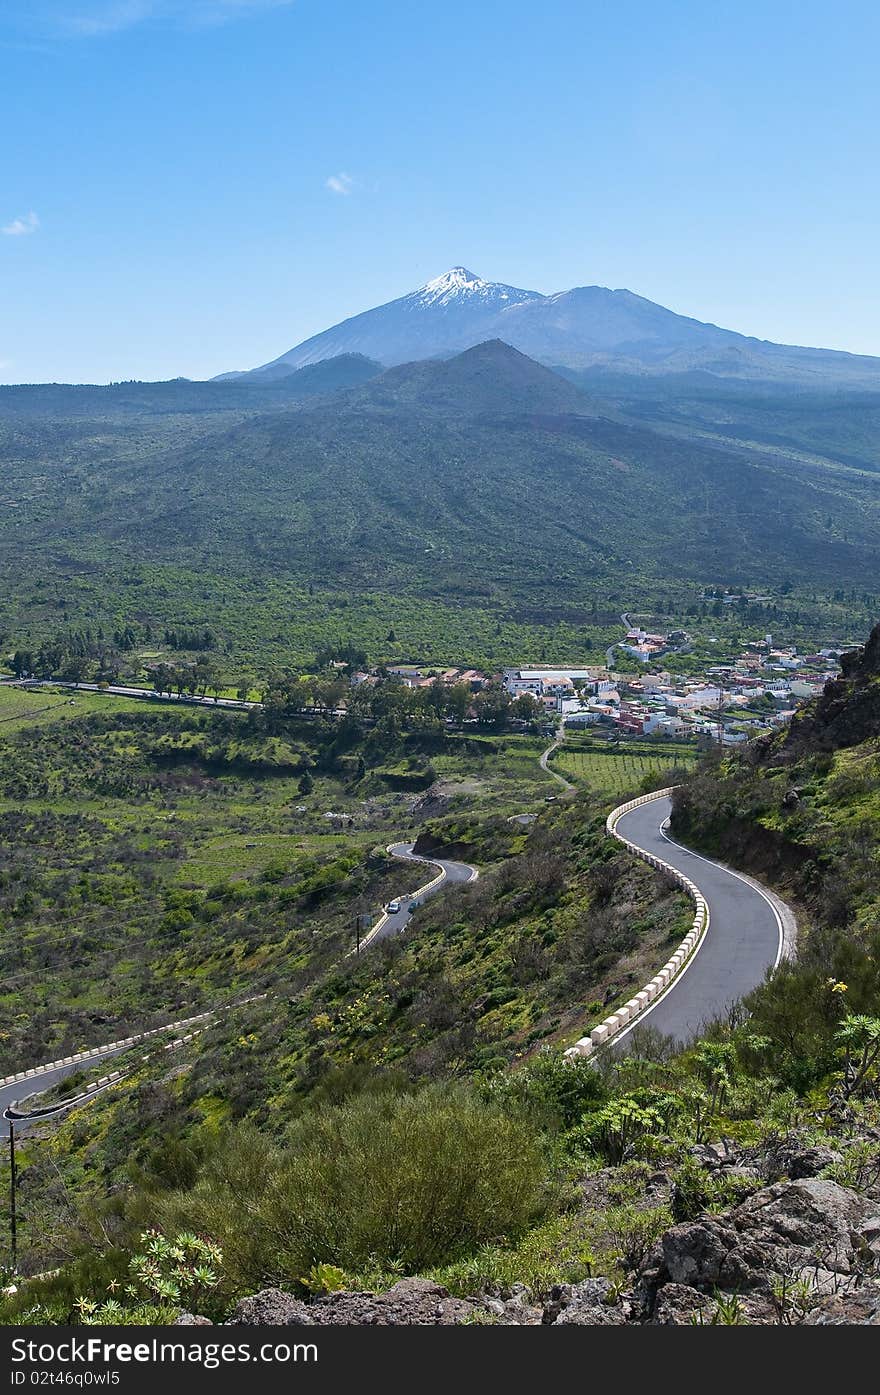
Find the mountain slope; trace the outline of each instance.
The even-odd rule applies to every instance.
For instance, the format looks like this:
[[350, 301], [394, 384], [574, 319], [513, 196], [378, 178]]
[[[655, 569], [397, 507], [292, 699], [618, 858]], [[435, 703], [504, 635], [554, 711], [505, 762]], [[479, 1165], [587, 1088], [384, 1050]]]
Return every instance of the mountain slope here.
[[161, 415], [272, 410], [309, 398], [324, 397], [362, 385], [382, 372], [382, 365], [359, 354], [344, 354], [284, 375], [261, 377], [242, 375], [209, 381], [195, 381], [183, 378], [154, 382], [131, 381], [103, 385], [50, 383], [46, 384], [0, 385], [0, 418], [22, 416], [39, 418], [128, 417], [145, 413]]
[[367, 383], [358, 395], [358, 400], [373, 407], [416, 407], [449, 410], [464, 415], [492, 412], [527, 414], [532, 412], [590, 414], [590, 400], [582, 390], [500, 340], [490, 340], [447, 360], [410, 363], [392, 368]]
[[698, 371], [720, 377], [791, 380], [816, 383], [836, 381], [869, 382], [880, 387], [880, 359], [820, 349], [779, 345], [682, 316], [628, 291], [589, 286], [542, 298], [538, 303], [507, 308], [499, 318], [498, 333], [526, 353], [545, 362], [573, 368], [605, 367], [635, 374], [653, 373], [676, 374]]
[[[511, 603], [513, 596], [557, 596], [597, 575], [724, 579], [731, 575], [809, 578], [822, 574], [867, 583], [875, 568], [880, 506], [874, 479], [855, 471], [847, 478], [770, 455], [667, 435], [596, 412], [590, 397], [507, 346], [490, 342], [448, 361], [401, 367], [332, 400], [250, 417], [154, 456], [150, 470], [123, 471], [113, 459], [108, 491], [42, 501], [55, 512], [59, 540], [91, 528], [131, 556], [144, 548], [143, 519], [150, 519], [149, 544], [168, 558], [194, 561], [222, 554], [234, 565], [255, 564], [309, 578], [330, 576], [346, 585], [412, 588], [423, 594], [481, 594]], [[825, 521], [833, 513], [841, 532], [830, 534]]]
[[846, 1014], [880, 1015], [880, 624], [876, 624], [865, 645], [843, 656], [841, 677], [826, 684], [823, 694], [800, 709], [787, 730], [728, 754], [684, 781], [675, 796], [672, 827], [676, 837], [746, 870], [762, 875], [798, 906], [800, 932], [797, 963], [783, 969], [750, 996], [748, 1031], [773, 1041], [771, 1060], [782, 1083], [805, 1092], [824, 1081], [840, 1081], [839, 1025]]
[[496, 337], [544, 363], [575, 369], [601, 369], [642, 376], [701, 372], [715, 377], [821, 386], [880, 387], [880, 359], [827, 350], [780, 345], [750, 337], [675, 313], [627, 290], [588, 286], [548, 295], [485, 280], [458, 266], [408, 295], [355, 316], [307, 340], [247, 376], [270, 379], [339, 354], [360, 353], [389, 366], [448, 355]]
[[253, 372], [257, 376], [287, 372], [345, 353], [356, 353], [391, 364], [453, 352], [489, 338], [492, 325], [505, 307], [543, 298], [538, 293], [480, 279], [463, 267], [456, 267], [416, 291], [380, 307], [355, 316], [308, 340]]
[[[589, 625], [597, 598], [608, 615], [673, 596], [684, 606], [706, 584], [847, 592], [848, 613], [876, 597], [880, 495], [866, 452], [877, 411], [865, 403], [853, 441], [846, 415], [823, 413], [821, 399], [810, 397], [807, 417], [799, 413], [796, 394], [756, 396], [730, 382], [715, 396], [676, 401], [596, 396], [497, 341], [447, 359], [399, 366], [361, 382], [375, 367], [363, 360], [337, 358], [277, 381], [4, 389], [0, 394], [0, 453], [4, 460], [4, 509], [0, 514], [0, 627], [15, 645], [40, 642], [66, 625], [117, 628], [121, 620], [214, 628], [250, 657], [257, 643], [271, 664], [297, 634], [313, 649], [332, 636], [373, 639], [405, 624], [414, 653], [437, 653], [434, 615], [452, 647], [442, 658], [486, 661], [537, 640], [555, 653], [574, 642], [547, 625]], [[824, 414], [828, 433], [820, 455], [797, 444]], [[355, 386], [304, 395], [300, 388], [337, 385], [353, 369]], [[339, 613], [328, 615], [327, 593], [340, 596]], [[726, 419], [742, 434], [724, 436]]]

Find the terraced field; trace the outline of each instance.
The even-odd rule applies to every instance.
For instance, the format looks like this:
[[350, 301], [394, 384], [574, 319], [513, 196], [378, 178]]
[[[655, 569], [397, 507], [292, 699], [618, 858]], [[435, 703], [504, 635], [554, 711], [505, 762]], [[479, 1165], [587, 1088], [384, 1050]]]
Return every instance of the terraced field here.
[[648, 741], [622, 741], [618, 744], [581, 738], [568, 738], [565, 745], [552, 759], [552, 766], [575, 783], [615, 796], [639, 791], [646, 778], [654, 778], [673, 768], [690, 769], [699, 757], [695, 748], [679, 743], [659, 743]]

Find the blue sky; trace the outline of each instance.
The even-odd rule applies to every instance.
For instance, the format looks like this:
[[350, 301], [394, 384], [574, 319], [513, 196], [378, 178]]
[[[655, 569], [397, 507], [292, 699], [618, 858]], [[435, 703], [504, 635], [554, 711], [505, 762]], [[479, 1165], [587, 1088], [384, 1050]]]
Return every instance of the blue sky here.
[[202, 376], [266, 361], [344, 316], [395, 297], [459, 262], [486, 277], [544, 291], [594, 283], [630, 289], [681, 312], [766, 338], [880, 354], [879, 7], [850, 0], [679, 0], [468, 0], [2, 0], [0, 24], [0, 382]]

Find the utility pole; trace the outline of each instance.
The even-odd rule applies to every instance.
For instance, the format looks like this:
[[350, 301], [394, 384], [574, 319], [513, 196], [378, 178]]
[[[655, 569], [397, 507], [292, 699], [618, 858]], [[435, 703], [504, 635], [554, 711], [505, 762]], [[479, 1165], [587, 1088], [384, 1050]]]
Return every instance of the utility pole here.
[[10, 1222], [11, 1244], [11, 1259], [13, 1273], [17, 1268], [17, 1225], [16, 1202], [16, 1169], [15, 1146], [14, 1124], [10, 1119], [9, 1124], [10, 1174]]
[[371, 928], [373, 917], [369, 912], [365, 912], [361, 909], [355, 914], [355, 923], [356, 955], [360, 954], [362, 931]]

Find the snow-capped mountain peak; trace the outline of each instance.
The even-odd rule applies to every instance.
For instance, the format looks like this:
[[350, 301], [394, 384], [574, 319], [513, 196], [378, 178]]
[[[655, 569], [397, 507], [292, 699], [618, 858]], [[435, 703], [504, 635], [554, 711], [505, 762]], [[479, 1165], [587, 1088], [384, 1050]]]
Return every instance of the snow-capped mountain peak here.
[[424, 305], [446, 305], [467, 300], [479, 300], [495, 302], [502, 306], [506, 303], [515, 304], [534, 297], [535, 293], [525, 291], [509, 286], [485, 280], [462, 266], [456, 266], [441, 275], [430, 280], [415, 293], [414, 298]]
[[[343, 355], [357, 355], [387, 366], [456, 355], [472, 347], [498, 339], [544, 364], [582, 369], [613, 367], [618, 372], [669, 374], [698, 370], [724, 377], [759, 378], [812, 382], [821, 374], [846, 369], [852, 357], [831, 352], [766, 344], [677, 314], [628, 291], [587, 285], [549, 295], [481, 278], [462, 265], [456, 265], [413, 291], [353, 316], [305, 340], [276, 359], [251, 371], [255, 377], [281, 378], [301, 368]], [[877, 360], [851, 360], [868, 384], [877, 383]]]
[[425, 301], [433, 301], [454, 294], [479, 292], [488, 288], [488, 282], [461, 266], [456, 266], [439, 276], [428, 281], [416, 294]]

